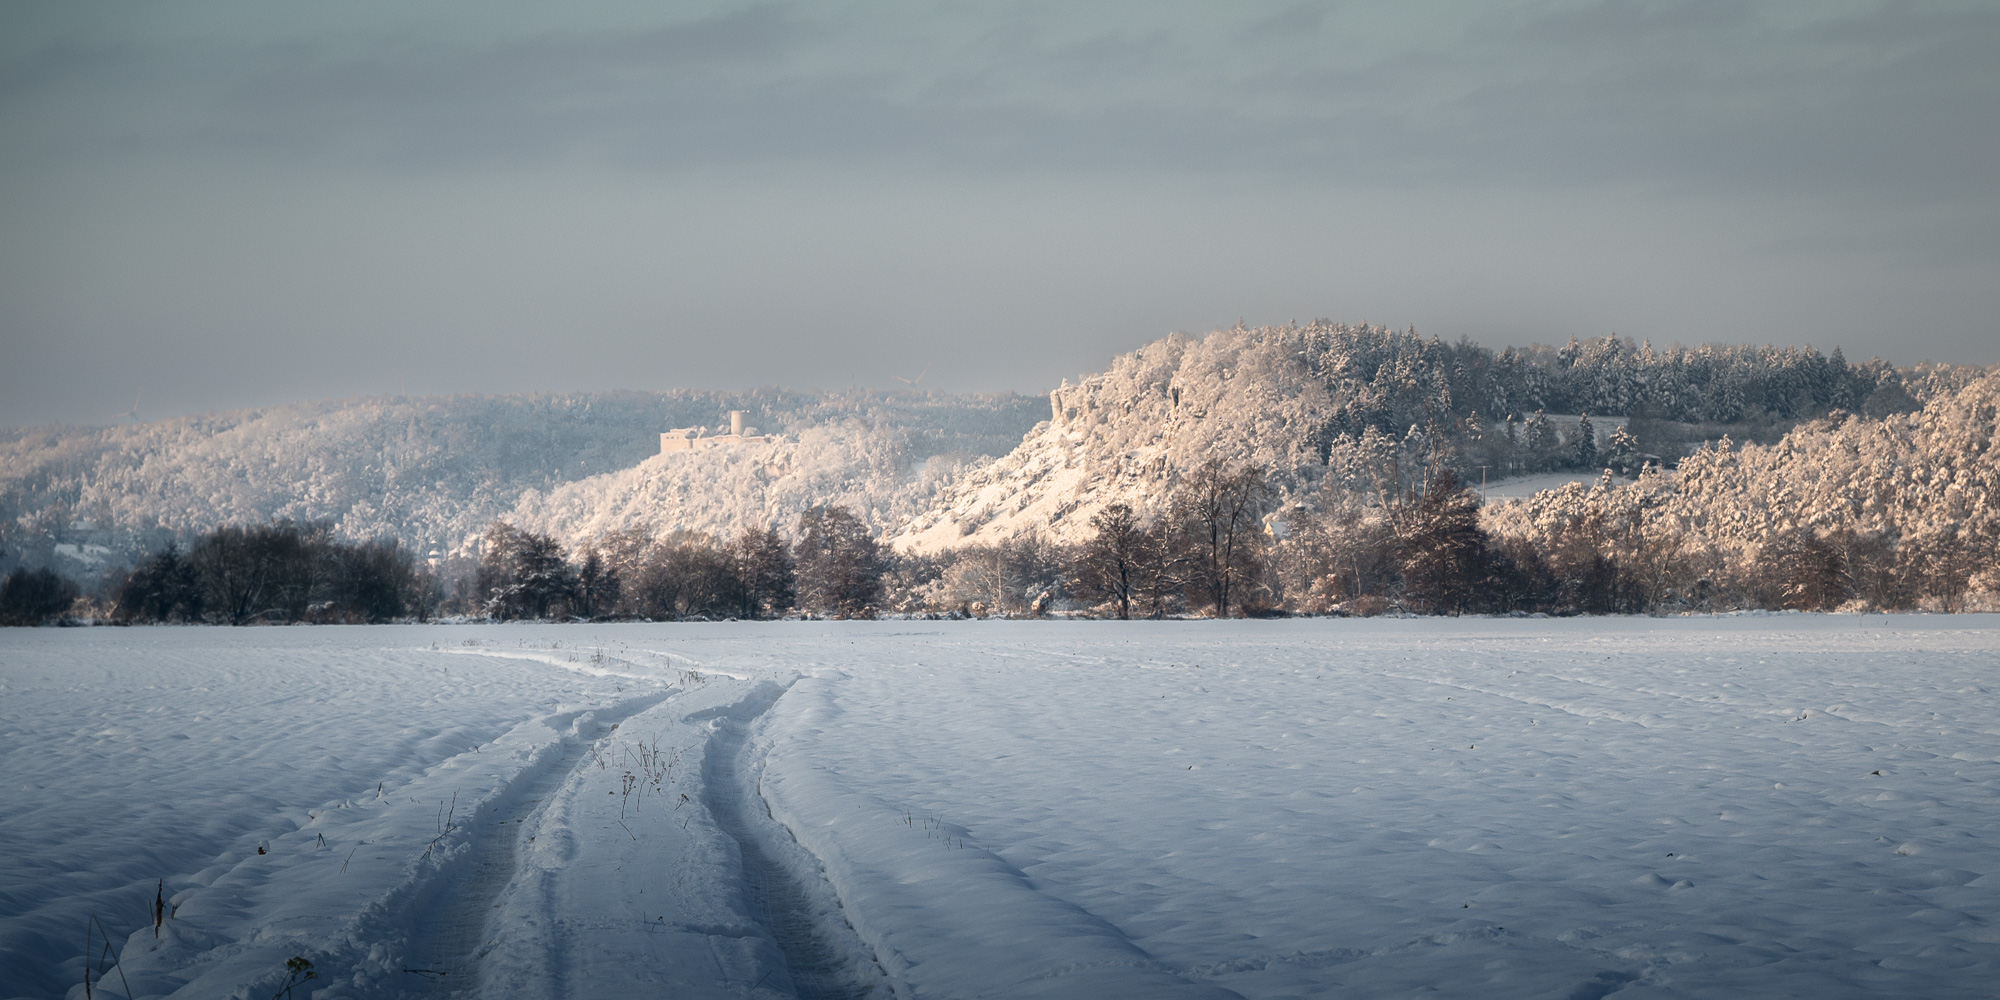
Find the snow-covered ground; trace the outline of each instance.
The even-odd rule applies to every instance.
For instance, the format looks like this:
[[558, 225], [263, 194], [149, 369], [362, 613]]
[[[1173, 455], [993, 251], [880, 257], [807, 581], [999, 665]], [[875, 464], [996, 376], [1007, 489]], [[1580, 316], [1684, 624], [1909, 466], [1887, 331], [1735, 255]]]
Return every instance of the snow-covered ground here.
[[[116, 968], [92, 939], [95, 996], [273, 997], [295, 956], [314, 964], [294, 996], [673, 997], [1280, 997], [1321, 995], [1513, 997], [1990, 996], [2000, 958], [2000, 621], [1992, 617], [1766, 616], [1713, 619], [797, 623], [700, 625], [6, 630], [0, 633], [0, 841], [0, 996], [84, 996], [86, 932], [111, 931]], [[156, 937], [150, 911], [160, 879], [167, 911]]]
[[[1595, 485], [1599, 480], [1601, 474], [1588, 474], [1574, 471], [1519, 476], [1492, 480], [1483, 487], [1485, 499], [1489, 501], [1517, 500], [1530, 498], [1539, 492], [1558, 489], [1571, 483], [1577, 483], [1587, 487]], [[1476, 479], [1469, 484], [1475, 490], [1483, 489]], [[1614, 481], [1621, 485], [1631, 481], [1621, 478]]]

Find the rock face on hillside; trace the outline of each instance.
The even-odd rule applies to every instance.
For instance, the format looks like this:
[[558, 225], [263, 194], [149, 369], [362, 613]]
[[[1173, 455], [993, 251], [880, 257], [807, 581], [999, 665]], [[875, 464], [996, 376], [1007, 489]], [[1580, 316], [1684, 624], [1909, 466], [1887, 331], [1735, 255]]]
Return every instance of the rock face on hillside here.
[[897, 548], [912, 552], [936, 551], [960, 545], [996, 542], [1041, 530], [1060, 542], [1078, 541], [1090, 534], [1090, 518], [1111, 503], [1125, 503], [1146, 514], [1159, 511], [1184, 472], [1215, 456], [1261, 466], [1283, 492], [1298, 493], [1324, 476], [1340, 400], [1313, 368], [1312, 345], [1333, 327], [1312, 326], [1220, 331], [1199, 339], [1177, 334], [1115, 359], [1107, 371], [1051, 392], [1051, 419], [1037, 426], [1014, 452], [965, 474], [940, 492], [936, 506], [910, 520], [890, 539]]
[[[1326, 486], [1359, 490], [1406, 479], [1412, 470], [1437, 461], [1451, 465], [1470, 482], [1483, 470], [1520, 473], [1576, 468], [1594, 475], [1608, 464], [1637, 465], [1639, 458], [1686, 454], [1676, 432], [1693, 439], [1756, 431], [1774, 440], [1798, 421], [1854, 409], [1879, 416], [1913, 409], [1978, 377], [1975, 368], [1898, 371], [1877, 360], [1857, 366], [1807, 348], [1715, 347], [1656, 349], [1613, 337], [1554, 347], [1490, 350], [1464, 340], [1452, 345], [1408, 331], [1316, 321], [1312, 325], [1222, 330], [1197, 339], [1179, 333], [1115, 359], [1107, 371], [1050, 393], [1050, 414], [1012, 454], [968, 472], [938, 494], [937, 506], [910, 519], [889, 540], [904, 552], [929, 552], [1039, 533], [1058, 543], [1086, 538], [1092, 516], [1114, 502], [1156, 515], [1186, 472], [1212, 459], [1262, 469], [1286, 506]], [[1605, 441], [1605, 433], [1639, 411], [1648, 415], [1647, 434]], [[1580, 432], [1585, 414], [1598, 418], [1588, 442]]]

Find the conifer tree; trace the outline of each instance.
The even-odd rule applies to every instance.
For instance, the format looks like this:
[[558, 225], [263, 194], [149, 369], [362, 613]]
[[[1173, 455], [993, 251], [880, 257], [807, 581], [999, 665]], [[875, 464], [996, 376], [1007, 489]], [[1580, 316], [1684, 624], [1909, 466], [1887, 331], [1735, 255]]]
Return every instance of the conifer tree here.
[[1595, 430], [1587, 414], [1582, 414], [1575, 428], [1570, 443], [1570, 464], [1579, 469], [1588, 470], [1595, 470], [1598, 466], [1599, 451], [1595, 435]]
[[882, 593], [883, 557], [878, 543], [865, 524], [844, 506], [817, 506], [800, 515], [795, 546], [798, 597], [801, 605], [812, 610], [849, 617], [865, 615], [879, 603]]

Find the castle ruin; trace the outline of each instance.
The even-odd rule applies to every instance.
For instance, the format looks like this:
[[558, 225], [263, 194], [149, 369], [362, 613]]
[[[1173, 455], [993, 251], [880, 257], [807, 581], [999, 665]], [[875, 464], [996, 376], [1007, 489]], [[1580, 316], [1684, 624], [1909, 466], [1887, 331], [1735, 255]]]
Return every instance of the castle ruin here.
[[701, 448], [741, 444], [759, 444], [774, 441], [776, 435], [760, 435], [757, 428], [744, 426], [744, 410], [730, 410], [730, 430], [728, 434], [710, 434], [707, 428], [697, 427], [677, 428], [661, 434], [661, 455]]

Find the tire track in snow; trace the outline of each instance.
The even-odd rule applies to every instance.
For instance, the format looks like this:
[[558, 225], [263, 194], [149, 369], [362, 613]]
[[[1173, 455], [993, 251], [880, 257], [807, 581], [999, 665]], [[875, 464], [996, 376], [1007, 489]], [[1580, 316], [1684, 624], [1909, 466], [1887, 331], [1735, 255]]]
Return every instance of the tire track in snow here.
[[408, 994], [476, 998], [482, 996], [479, 966], [492, 938], [489, 923], [503, 892], [516, 879], [521, 840], [556, 791], [587, 765], [590, 746], [619, 723], [666, 700], [676, 692], [671, 690], [617, 704], [606, 710], [568, 713], [548, 720], [553, 727], [571, 724], [588, 713], [592, 722], [561, 737], [558, 751], [517, 777], [484, 816], [478, 818], [469, 856], [459, 860], [437, 889], [438, 895], [419, 909], [418, 930], [408, 947]]
[[750, 912], [782, 951], [795, 995], [803, 1000], [855, 1000], [889, 994], [878, 959], [845, 919], [837, 894], [814, 858], [772, 814], [759, 789], [761, 765], [749, 743], [750, 725], [783, 695], [778, 692], [758, 706], [755, 698], [739, 704], [740, 717], [723, 717], [704, 758], [704, 780], [708, 807], [718, 826], [738, 844]]

